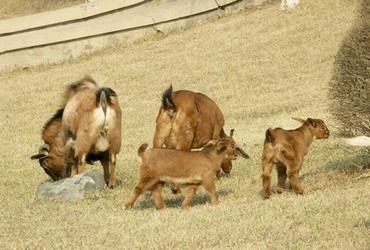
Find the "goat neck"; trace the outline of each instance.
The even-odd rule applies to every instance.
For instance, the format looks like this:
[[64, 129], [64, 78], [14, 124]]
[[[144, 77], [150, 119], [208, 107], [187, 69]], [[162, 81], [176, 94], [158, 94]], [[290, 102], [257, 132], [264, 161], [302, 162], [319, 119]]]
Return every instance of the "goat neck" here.
[[299, 132], [303, 135], [302, 136], [303, 140], [306, 147], [307, 148], [309, 147], [312, 142], [315, 138], [314, 134], [312, 130], [308, 124], [305, 123], [300, 127], [295, 130]]

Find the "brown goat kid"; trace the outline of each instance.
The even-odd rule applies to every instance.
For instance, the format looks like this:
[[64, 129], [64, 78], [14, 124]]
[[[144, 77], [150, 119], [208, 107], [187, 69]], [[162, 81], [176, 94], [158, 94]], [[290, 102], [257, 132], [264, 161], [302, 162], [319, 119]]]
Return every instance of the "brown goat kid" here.
[[262, 160], [262, 181], [264, 198], [266, 199], [270, 197], [271, 193], [271, 172], [273, 167], [276, 166], [277, 170], [278, 178], [277, 193], [282, 193], [285, 188], [286, 179], [289, 178], [294, 192], [298, 194], [303, 194], [303, 190], [299, 178], [299, 172], [302, 168], [304, 156], [307, 154], [309, 145], [311, 144], [314, 139], [324, 139], [329, 137], [330, 133], [324, 122], [320, 119], [307, 118], [307, 120], [299, 118], [292, 118], [302, 123], [302, 126], [293, 130], [285, 130], [281, 128], [267, 129], [266, 132]]
[[234, 146], [230, 140], [224, 139], [213, 140], [206, 144], [202, 151], [181, 151], [164, 148], [154, 148], [146, 150], [149, 144], [142, 144], [138, 150], [138, 154], [142, 162], [140, 166], [138, 182], [133, 191], [130, 195], [125, 204], [126, 209], [132, 208], [138, 197], [146, 190], [152, 190], [153, 197], [157, 208], [162, 209], [166, 207], [161, 196], [161, 191], [165, 182], [170, 181], [187, 184], [187, 189], [185, 198], [182, 204], [182, 208], [188, 208], [192, 200], [196, 193], [198, 186], [201, 185], [209, 192], [211, 199], [211, 204], [215, 205], [218, 201], [214, 182], [221, 170], [221, 162], [226, 159], [232, 160], [236, 159], [237, 155], [234, 149]]
[[[167, 148], [185, 151], [202, 148], [208, 141], [224, 138], [232, 139], [232, 131], [229, 137], [223, 130], [224, 122], [224, 117], [221, 111], [214, 101], [205, 95], [186, 90], [182, 90], [173, 92], [172, 85], [162, 94], [162, 104], [158, 113], [156, 121], [156, 128], [152, 146], [156, 148], [166, 146]], [[222, 170], [226, 173], [230, 172], [232, 168], [232, 164], [230, 159], [224, 159], [221, 165]], [[235, 147], [237, 154], [245, 158], [250, 158], [240, 147]], [[173, 186], [173, 192], [178, 193], [178, 187]]]
[[[42, 131], [42, 138], [44, 143], [39, 149], [39, 153], [31, 156], [31, 159], [38, 159], [41, 166], [44, 170], [54, 181], [68, 177], [79, 172], [84, 172], [83, 166], [78, 172], [78, 155], [86, 155], [81, 158], [81, 163], [86, 162], [91, 163], [99, 159], [104, 168], [105, 180], [110, 187], [114, 186], [114, 174], [114, 161], [112, 155], [118, 153], [121, 141], [121, 111], [119, 107], [116, 95], [113, 90], [106, 88], [99, 88], [95, 81], [88, 77], [68, 86], [65, 92], [61, 107], [45, 125]], [[87, 140], [82, 143], [89, 146], [87, 155], [82, 152], [80, 140]], [[84, 130], [78, 134], [79, 139], [77, 140], [77, 134], [78, 126], [81, 126], [79, 131]], [[71, 172], [72, 165], [75, 165], [73, 174]], [[80, 134], [90, 134], [84, 138]], [[69, 124], [72, 124], [72, 129], [69, 128]], [[96, 134], [100, 135], [96, 139]], [[114, 140], [110, 140], [113, 136]]]

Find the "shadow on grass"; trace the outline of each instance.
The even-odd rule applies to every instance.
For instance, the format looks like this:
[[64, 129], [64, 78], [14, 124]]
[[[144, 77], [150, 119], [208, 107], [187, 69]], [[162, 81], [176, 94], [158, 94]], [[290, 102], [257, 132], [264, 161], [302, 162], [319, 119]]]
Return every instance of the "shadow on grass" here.
[[310, 176], [316, 175], [324, 173], [335, 172], [344, 172], [348, 174], [348, 175], [353, 174], [355, 174], [367, 169], [370, 169], [370, 154], [361, 154], [353, 156], [348, 158], [335, 161], [328, 162], [328, 163], [318, 168], [314, 171], [303, 175], [299, 178], [302, 180]]
[[[171, 194], [168, 199], [168, 197], [163, 197], [165, 203], [168, 208], [181, 208], [181, 205], [184, 199], [185, 190], [182, 186], [182, 193], [177, 195], [173, 195]], [[210, 204], [210, 198], [208, 193], [200, 193], [200, 189], [203, 187], [199, 187], [197, 193], [191, 203], [191, 206]], [[152, 196], [144, 198], [142, 195], [143, 198], [138, 201], [137, 202], [137, 209], [142, 209], [155, 208], [155, 204]], [[219, 198], [223, 196], [226, 196], [234, 191], [230, 190], [232, 189], [223, 189], [218, 191], [217, 190], [217, 195]]]

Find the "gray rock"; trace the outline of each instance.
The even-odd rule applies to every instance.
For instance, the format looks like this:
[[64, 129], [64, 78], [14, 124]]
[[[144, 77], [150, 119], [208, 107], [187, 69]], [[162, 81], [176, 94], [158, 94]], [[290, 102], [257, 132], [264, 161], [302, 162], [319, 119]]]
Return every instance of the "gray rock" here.
[[72, 177], [53, 182], [48, 182], [44, 183], [38, 187], [36, 191], [36, 195], [37, 199], [54, 199], [71, 201], [72, 200], [82, 199], [85, 193], [93, 194], [105, 188], [105, 183], [103, 175], [95, 170], [87, 171], [82, 174], [76, 175]]

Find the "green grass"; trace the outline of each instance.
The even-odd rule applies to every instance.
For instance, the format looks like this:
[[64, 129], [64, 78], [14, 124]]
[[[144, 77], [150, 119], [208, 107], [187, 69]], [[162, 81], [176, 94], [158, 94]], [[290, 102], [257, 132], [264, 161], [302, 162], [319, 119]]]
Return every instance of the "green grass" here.
[[[330, 100], [327, 95], [335, 56], [343, 39], [355, 20], [359, 1], [353, 0], [302, 1], [297, 10], [284, 13], [278, 12], [279, 0], [256, 11], [247, 10], [215, 19], [184, 30], [174, 31], [164, 36], [152, 37], [56, 65], [45, 65], [25, 70], [2, 72], [0, 76], [1, 91], [0, 98], [1, 121], [0, 182], [0, 246], [5, 249], [44, 248], [91, 249], [132, 248], [177, 249], [280, 249], [284, 248], [299, 249], [367, 249], [370, 243], [370, 209], [369, 205], [370, 185], [368, 178], [356, 178], [370, 171], [363, 168], [368, 158], [368, 152], [364, 149], [345, 146], [338, 137], [338, 124], [329, 111]], [[251, 157], [251, 160], [237, 159], [230, 175], [223, 175], [216, 183], [220, 204], [212, 207], [206, 192], [200, 188], [190, 210], [180, 210], [183, 195], [173, 196], [167, 187], [163, 194], [169, 209], [162, 211], [155, 210], [152, 199], [139, 198], [132, 211], [122, 210], [123, 204], [136, 183], [139, 160], [135, 151], [144, 142], [151, 143], [161, 94], [172, 83], [175, 90], [188, 89], [205, 93], [216, 101], [225, 115], [226, 131], [235, 127], [235, 139]], [[73, 202], [35, 200], [35, 189], [49, 179], [36, 162], [28, 158], [36, 152], [41, 142], [40, 133], [42, 126], [58, 107], [64, 86], [90, 73], [99, 83], [113, 88], [118, 94], [123, 112], [122, 150], [118, 157], [117, 177], [120, 185], [113, 190], [105, 190], [92, 197]], [[273, 194], [270, 200], [264, 201], [261, 196], [261, 156], [264, 132], [268, 126], [290, 128], [299, 126], [291, 116], [323, 118], [332, 132], [328, 140], [314, 141], [306, 158], [301, 175], [305, 195], [297, 196], [289, 190], [281, 195]], [[97, 163], [95, 169], [103, 170]]]

